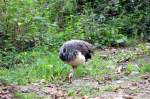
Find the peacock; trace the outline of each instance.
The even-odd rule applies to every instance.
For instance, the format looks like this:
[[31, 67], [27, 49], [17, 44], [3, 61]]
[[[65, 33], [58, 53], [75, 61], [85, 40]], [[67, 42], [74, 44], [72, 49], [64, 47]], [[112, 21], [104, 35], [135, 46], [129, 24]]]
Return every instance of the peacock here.
[[92, 57], [93, 51], [93, 47], [94, 49], [93, 45], [85, 41], [81, 40], [68, 40], [70, 41], [66, 41], [60, 48], [59, 53], [59, 57], [63, 62], [72, 66], [72, 69], [68, 76], [68, 79], [71, 84], [74, 74], [75, 71], [78, 66], [78, 65], [86, 63], [89, 60], [87, 59], [91, 59]]

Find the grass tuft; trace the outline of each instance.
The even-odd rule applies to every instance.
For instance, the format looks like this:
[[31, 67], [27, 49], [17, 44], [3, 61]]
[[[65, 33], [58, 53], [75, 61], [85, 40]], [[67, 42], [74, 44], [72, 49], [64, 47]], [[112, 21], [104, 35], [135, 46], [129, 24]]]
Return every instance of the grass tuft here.
[[146, 64], [140, 67], [140, 71], [141, 73], [150, 72], [150, 64]]

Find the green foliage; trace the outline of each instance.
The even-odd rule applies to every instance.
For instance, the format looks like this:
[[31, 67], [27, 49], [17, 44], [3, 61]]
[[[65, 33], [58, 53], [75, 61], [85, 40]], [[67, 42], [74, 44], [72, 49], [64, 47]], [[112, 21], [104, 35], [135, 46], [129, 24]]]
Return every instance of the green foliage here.
[[134, 64], [128, 64], [127, 67], [127, 72], [130, 73], [134, 71], [135, 67], [135, 66], [132, 65]]
[[[26, 84], [35, 82], [39, 82], [42, 78], [43, 79], [47, 82], [54, 82], [61, 83], [66, 80], [66, 78], [69, 73], [71, 69], [71, 66], [68, 65], [63, 63], [58, 57], [56, 53], [52, 53], [47, 50], [45, 47], [45, 49], [41, 49], [40, 48], [36, 49], [32, 50], [34, 51], [24, 52], [20, 53], [17, 57], [19, 58], [20, 63], [15, 65], [14, 67], [7, 69], [3, 67], [0, 68], [0, 82], [5, 82], [17, 84]], [[108, 73], [111, 74], [113, 70], [114, 69], [110, 69], [109, 66], [112, 65], [112, 61], [106, 61], [99, 57], [100, 56], [95, 56], [93, 60], [88, 64], [78, 66], [77, 71], [76, 69], [75, 76], [78, 77], [83, 77], [88, 75], [91, 76], [98, 78], [102, 77], [103, 75]]]
[[[86, 40], [96, 45], [100, 46], [104, 45], [109, 46], [117, 46], [122, 42], [124, 46], [127, 43], [132, 45], [134, 43], [128, 43], [128, 38], [133, 39], [142, 38], [146, 39], [149, 35], [149, 27], [150, 15], [149, 0], [113, 0], [115, 1], [109, 0], [94, 0], [92, 1], [86, 0], [39, 0], [41, 1], [36, 0], [1, 0], [0, 7], [0, 16], [1, 14], [0, 23], [0, 67], [13, 67], [21, 65], [33, 64], [37, 60], [33, 60], [36, 56], [32, 49], [36, 48], [40, 51], [39, 47], [45, 47], [51, 51], [57, 51], [60, 46], [64, 41], [72, 39], [81, 39]], [[25, 54], [29, 52], [31, 54]]]
[[104, 88], [105, 91], [112, 92], [113, 90], [113, 86], [109, 85], [111, 86], [106, 86], [105, 90]]
[[140, 71], [141, 73], [150, 72], [150, 64], [146, 64], [140, 67]]
[[112, 60], [114, 62], [120, 63], [121, 62], [125, 62], [131, 60], [131, 59], [134, 60], [136, 56], [135, 54], [136, 52], [129, 49], [125, 50], [119, 49], [121, 50], [119, 50], [114, 54], [116, 55], [110, 55], [108, 56], [108, 60]]
[[143, 52], [145, 54], [150, 54], [149, 49], [146, 47], [149, 45], [143, 44], [138, 44], [138, 48], [140, 48]]
[[[149, 31], [150, 33], [150, 13], [149, 0], [1, 0], [0, 3], [0, 82], [9, 83], [20, 84], [39, 83], [41, 79], [45, 81], [45, 83], [51, 82], [54, 83], [61, 83], [65, 81], [67, 76], [71, 68], [58, 59], [58, 48], [62, 45], [64, 41], [72, 39], [80, 39], [88, 41], [93, 44], [100, 46], [120, 46], [119, 44], [123, 43], [123, 46], [127, 44], [132, 46], [137, 44], [136, 39], [140, 39], [138, 41], [146, 40], [150, 36]], [[94, 79], [100, 80], [104, 80], [104, 74], [111, 75], [112, 80], [114, 75], [115, 66], [117, 62], [122, 62], [127, 61], [136, 57], [133, 51], [123, 52], [125, 51], [120, 51], [112, 56], [108, 56], [108, 59], [105, 60], [97, 54], [88, 64], [82, 65], [79, 66], [76, 71], [75, 76], [79, 77], [90, 76]], [[101, 89], [95, 89], [84, 86], [79, 89], [81, 95], [95, 95], [97, 91], [112, 91], [114, 86], [107, 86]], [[140, 68], [136, 68], [133, 64], [128, 64], [127, 68], [127, 72], [130, 73], [134, 71], [138, 71], [142, 73], [150, 72], [150, 66], [149, 64], [141, 66]], [[15, 98], [22, 99], [29, 99], [38, 98], [35, 93], [27, 94], [23, 94], [19, 92], [15, 92]], [[150, 53], [148, 49], [145, 45], [141, 44], [138, 46], [145, 54]], [[68, 93], [69, 96], [73, 96], [77, 93], [75, 89], [71, 89]]]
[[59, 80], [60, 78], [62, 82], [63, 80], [67, 79], [65, 78], [66, 76], [69, 72], [70, 67], [65, 65], [62, 61], [61, 62], [56, 54], [50, 52], [46, 49], [42, 49], [38, 48], [39, 49], [34, 49], [33, 51], [25, 52], [20, 53], [17, 57], [19, 59], [16, 61], [20, 61], [19, 63], [14, 66], [13, 67], [13, 68], [8, 69], [4, 68], [0, 68], [0, 80], [3, 81], [3, 80], [7, 82], [12, 82], [18, 84], [26, 84], [32, 82], [36, 82], [37, 80], [44, 79], [48, 81], [54, 82]]
[[24, 94], [20, 92], [16, 92], [15, 94], [15, 98], [18, 99], [41, 99], [34, 93], [28, 93]]
[[104, 78], [102, 77], [106, 74], [111, 74], [113, 75], [115, 64], [112, 60], [106, 60], [102, 59], [99, 55], [99, 53], [95, 53], [97, 54], [91, 59], [93, 60], [89, 60], [88, 64], [82, 65], [78, 67], [75, 73], [75, 76], [78, 77], [83, 77], [89, 75], [87, 76], [91, 76], [98, 80], [100, 80]]
[[149, 28], [149, 8], [148, 4], [149, 4], [148, 0], [143, 1], [141, 0], [136, 0], [132, 1], [128, 0], [123, 1], [117, 0], [113, 1], [103, 0], [96, 0], [92, 1], [84, 0], [86, 1], [81, 0], [80, 2], [75, 0], [71, 0], [69, 1], [65, 0], [63, 1], [59, 0], [55, 0], [47, 1], [49, 0], [35, 1], [28, 0], [20, 1], [16, 0], [10, 1], [2, 0], [1, 5], [1, 17], [0, 32], [2, 36], [2, 40], [3, 48], [9, 49], [12, 47], [14, 47], [21, 51], [27, 49], [40, 45], [48, 45], [52, 47], [56, 47], [62, 43], [60, 42], [70, 39], [84, 39], [96, 43], [104, 44], [109, 45], [114, 42], [121, 39], [125, 40], [126, 36], [125, 35], [129, 36], [133, 36], [137, 37], [137, 35], [143, 36], [147, 36], [149, 31], [148, 26]]

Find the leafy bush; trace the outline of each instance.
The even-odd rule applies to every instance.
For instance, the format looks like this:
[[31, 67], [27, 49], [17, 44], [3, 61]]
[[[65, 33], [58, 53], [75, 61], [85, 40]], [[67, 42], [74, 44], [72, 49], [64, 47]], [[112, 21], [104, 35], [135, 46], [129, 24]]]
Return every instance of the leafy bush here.
[[33, 47], [38, 48], [39, 46], [43, 47], [44, 46], [48, 47], [50, 51], [56, 50], [64, 41], [72, 39], [81, 39], [86, 40], [94, 44], [111, 46], [116, 45], [121, 42], [126, 43], [130, 37], [135, 39], [140, 38], [146, 40], [145, 38], [149, 37], [150, 16], [149, 0], [92, 0], [94, 1], [88, 0], [50, 0], [52, 1], [46, 0], [39, 1], [35, 0], [20, 0], [22, 1], [14, 0], [2, 0], [0, 6], [0, 16], [1, 14], [0, 23], [0, 45], [1, 59], [0, 63], [4, 66], [8, 67], [12, 65], [17, 63], [16, 61], [17, 59], [16, 54], [20, 54], [20, 52], [28, 51], [32, 51]]

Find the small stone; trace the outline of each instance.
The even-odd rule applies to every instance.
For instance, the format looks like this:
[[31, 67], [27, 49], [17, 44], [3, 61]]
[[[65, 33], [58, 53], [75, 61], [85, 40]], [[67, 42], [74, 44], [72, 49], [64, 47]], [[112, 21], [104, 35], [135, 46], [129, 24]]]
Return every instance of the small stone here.
[[132, 86], [137, 86], [137, 83], [132, 83]]
[[38, 83], [31, 83], [36, 86], [40, 84]]
[[134, 75], [138, 75], [140, 73], [138, 71], [134, 71], [129, 75], [133, 76]]
[[45, 79], [41, 79], [40, 82], [41, 83], [45, 83], [47, 81]]
[[80, 94], [80, 91], [77, 91], [76, 94]]
[[138, 83], [142, 84], [146, 84], [146, 82], [144, 81], [142, 81]]
[[104, 76], [104, 80], [109, 81], [113, 80], [112, 79], [111, 76], [107, 74], [107, 75]]
[[150, 46], [146, 46], [147, 49], [150, 50]]
[[104, 59], [108, 57], [109, 56], [104, 54], [102, 55], [101, 53], [100, 57], [104, 58]]
[[134, 99], [133, 96], [123, 96], [124, 99]]
[[88, 96], [84, 96], [80, 99], [88, 99]]
[[150, 78], [149, 77], [149, 75], [145, 75], [140, 78], [147, 80], [146, 79]]
[[98, 82], [99, 85], [104, 83], [105, 82], [99, 81]]
[[122, 87], [118, 86], [115, 86], [117, 87], [113, 88], [113, 92], [118, 92], [118, 90]]
[[125, 81], [120, 80], [117, 80], [116, 83], [119, 84]]

